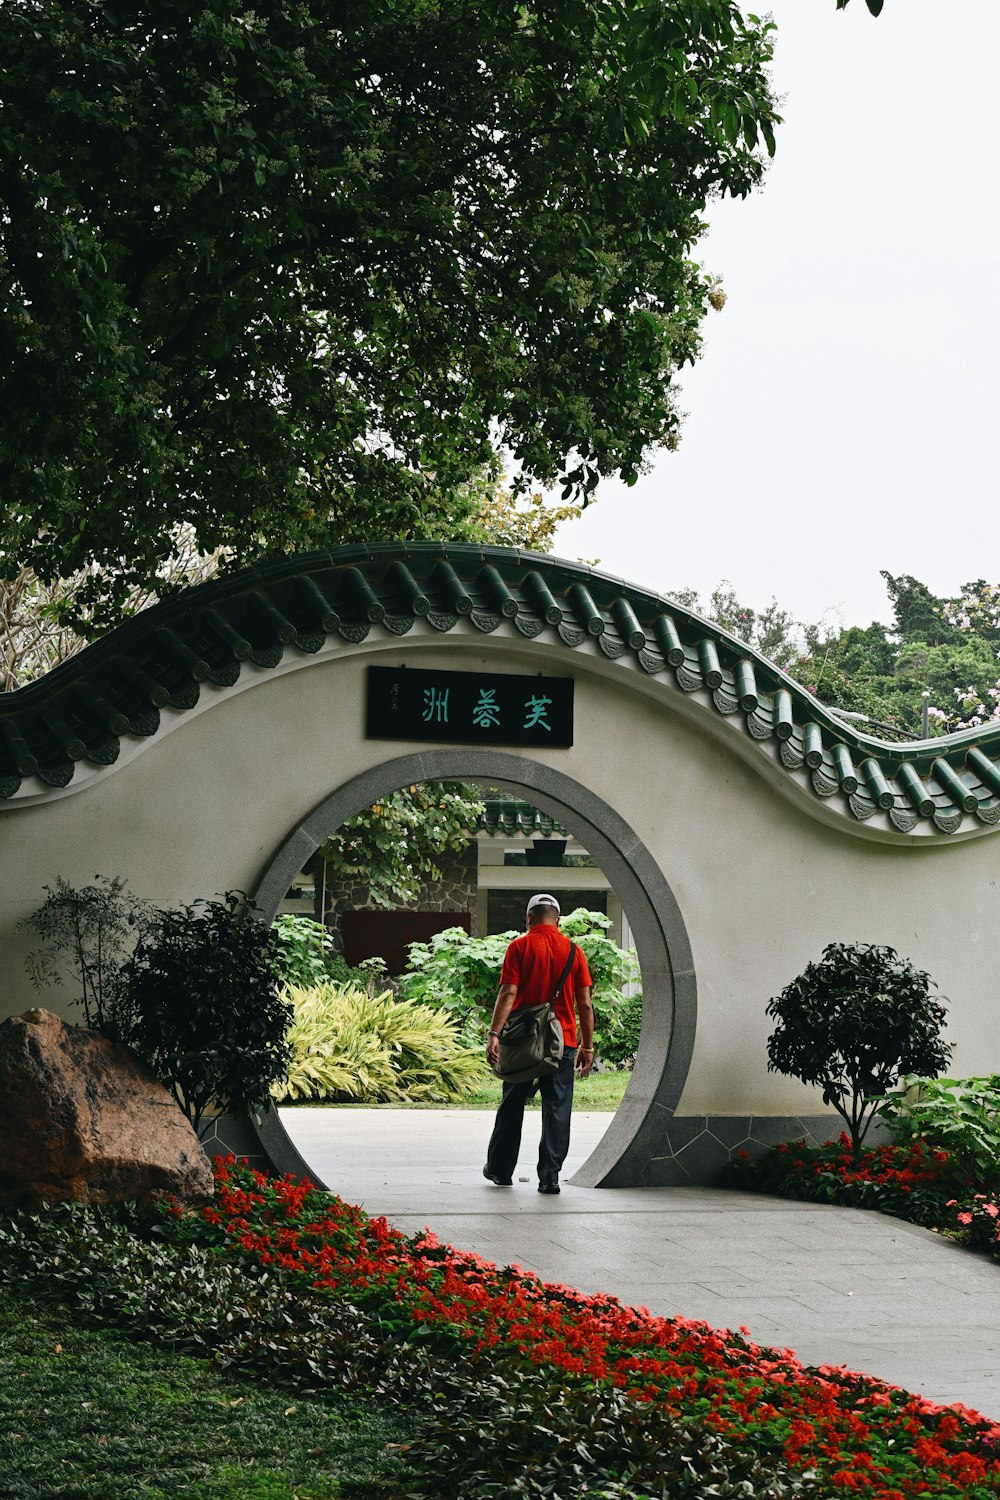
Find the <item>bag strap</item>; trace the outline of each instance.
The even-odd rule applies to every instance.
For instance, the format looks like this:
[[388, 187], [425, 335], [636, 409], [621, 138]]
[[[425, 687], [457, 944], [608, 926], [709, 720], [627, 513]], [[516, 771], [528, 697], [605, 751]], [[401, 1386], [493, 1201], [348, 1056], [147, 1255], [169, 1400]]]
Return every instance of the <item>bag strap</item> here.
[[569, 953], [561, 974], [554, 989], [553, 997], [553, 1001], [557, 1000], [569, 976], [572, 969], [576, 952], [576, 946], [570, 939], [570, 946]]

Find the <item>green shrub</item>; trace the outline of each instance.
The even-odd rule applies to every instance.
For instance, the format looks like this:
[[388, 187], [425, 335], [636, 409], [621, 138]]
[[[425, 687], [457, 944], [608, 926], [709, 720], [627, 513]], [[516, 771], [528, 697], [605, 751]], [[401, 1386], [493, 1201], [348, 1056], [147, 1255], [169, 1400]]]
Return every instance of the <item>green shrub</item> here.
[[467, 1047], [482, 1047], [498, 989], [500, 972], [507, 945], [518, 934], [511, 932], [479, 938], [471, 937], [462, 927], [452, 927], [435, 934], [429, 943], [410, 943], [408, 966], [398, 981], [402, 998], [419, 1002], [450, 1015]]
[[919, 1139], [932, 1148], [947, 1151], [959, 1171], [972, 1182], [984, 1187], [1000, 1183], [1000, 1075], [964, 1079], [905, 1077], [886, 1099], [883, 1118], [895, 1142], [902, 1144]]
[[[408, 969], [400, 978], [400, 992], [406, 997], [451, 1012], [461, 1028], [463, 1038], [470, 1047], [482, 1046], [499, 985], [504, 955], [510, 942], [521, 934], [512, 931], [474, 939], [462, 928], [455, 927], [436, 934], [428, 944], [411, 943]], [[561, 930], [582, 948], [593, 978], [596, 1044], [603, 1054], [603, 1038], [611, 1029], [613, 1015], [621, 1004], [623, 987], [638, 978], [638, 964], [634, 954], [621, 948], [605, 934], [611, 920], [603, 914], [578, 907], [560, 921]]]
[[281, 1100], [311, 1100], [386, 1103], [419, 1100], [443, 1103], [460, 1098], [481, 1082], [488, 1072], [480, 1055], [466, 1050], [449, 1016], [415, 1001], [394, 998], [389, 992], [372, 996], [366, 989], [329, 983], [305, 988], [290, 986], [283, 992], [294, 1012], [287, 1039], [291, 1050], [287, 1081], [274, 1088], [275, 1097]]
[[352, 967], [341, 954], [334, 954], [329, 963], [329, 980], [342, 987], [353, 987], [365, 990], [370, 994], [389, 992], [395, 993], [397, 987], [386, 969], [384, 959], [378, 956], [369, 957]]
[[621, 949], [607, 933], [612, 921], [605, 914], [577, 908], [561, 919], [561, 930], [581, 948], [587, 960], [593, 982], [593, 1003], [595, 1015], [595, 1044], [603, 1057], [605, 1035], [612, 1029], [619, 1008], [624, 1002], [624, 987], [639, 980], [639, 967], [635, 952]]
[[276, 970], [280, 984], [294, 985], [303, 988], [327, 982], [367, 989], [369, 993], [381, 992], [391, 987], [383, 958], [376, 956], [363, 960], [356, 966], [349, 965], [343, 956], [335, 951], [333, 936], [325, 924], [298, 914], [283, 914], [276, 918], [272, 926], [277, 956]]
[[274, 973], [275, 941], [270, 929], [248, 918], [242, 893], [228, 891], [221, 902], [203, 902], [160, 914], [150, 932], [141, 939], [127, 969], [129, 999], [135, 1018], [131, 1044], [170, 1089], [196, 1132], [209, 1106], [254, 1114], [269, 1105], [271, 1087], [285, 1078], [289, 1052], [285, 1034], [292, 1020], [291, 1008], [279, 997]]
[[642, 1017], [642, 991], [637, 989], [624, 998], [621, 1005], [613, 1015], [611, 1023], [602, 1034], [600, 1049], [602, 1059], [615, 1067], [631, 1067], [638, 1051]]
[[330, 977], [330, 965], [334, 957], [332, 937], [326, 925], [303, 915], [286, 913], [278, 916], [272, 925], [276, 971], [279, 983], [305, 986], [322, 982]]
[[995, 1260], [1000, 1260], [1000, 1203], [996, 1200], [1000, 1195], [995, 1190], [990, 1193], [966, 1193], [957, 1195], [948, 1205], [951, 1215], [948, 1225], [951, 1235], [972, 1249], [989, 1251]]
[[945, 1019], [944, 1005], [930, 996], [930, 977], [899, 957], [893, 948], [868, 944], [830, 944], [819, 963], [812, 963], [767, 1006], [767, 1013], [779, 1021], [767, 1044], [768, 1068], [823, 1088], [823, 1102], [834, 1107], [849, 1127], [853, 1152], [857, 1154], [875, 1115], [884, 1108], [883, 1097], [903, 1074], [938, 1075], [946, 1065], [950, 1050], [938, 1035]]

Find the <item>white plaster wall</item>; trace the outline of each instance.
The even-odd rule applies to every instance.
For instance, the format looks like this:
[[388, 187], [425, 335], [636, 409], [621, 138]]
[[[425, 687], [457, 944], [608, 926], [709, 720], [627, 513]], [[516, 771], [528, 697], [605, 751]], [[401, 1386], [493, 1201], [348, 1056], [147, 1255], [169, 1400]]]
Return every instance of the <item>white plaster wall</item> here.
[[603, 660], [594, 650], [523, 642], [498, 636], [376, 642], [365, 648], [345, 648], [300, 667], [292, 656], [283, 672], [245, 674], [236, 690], [206, 691], [197, 714], [169, 714], [175, 725], [71, 794], [0, 810], [0, 1017], [41, 1002], [68, 1015], [60, 991], [34, 992], [22, 963], [31, 941], [15, 925], [42, 901], [42, 886], [58, 874], [79, 885], [102, 873], [123, 875], [136, 892], [162, 904], [177, 904], [235, 887], [252, 889], [273, 852], [299, 820], [339, 785], [380, 762], [423, 748], [415, 743], [364, 740], [364, 667], [376, 659], [449, 669], [572, 672], [576, 678], [575, 746], [533, 754], [596, 793], [633, 828], [658, 862], [677, 899], [691, 942], [700, 993], [694, 1061], [678, 1113], [784, 1115], [821, 1111], [818, 1093], [766, 1072], [767, 1001], [833, 940], [887, 942], [931, 974], [952, 1001], [948, 1038], [956, 1044], [952, 1070], [960, 1074], [1000, 1071], [995, 965], [1000, 834], [950, 844], [878, 842], [845, 822], [838, 826], [824, 806], [798, 805], [780, 790], [789, 778], [772, 770], [777, 746], [736, 743], [734, 726], [679, 694]]
[[[766, 1071], [767, 1002], [832, 940], [888, 943], [931, 975], [951, 1001], [946, 1039], [955, 1046], [951, 1067], [959, 1076], [1000, 1069], [1000, 1009], [995, 981], [1000, 843], [991, 836], [957, 845], [888, 845], [841, 833], [809, 818], [718, 743], [644, 704], [629, 707], [615, 692], [628, 737], [621, 740], [627, 775], [598, 761], [591, 786], [609, 799], [653, 852], [677, 898], [690, 938], [698, 984], [698, 1026], [691, 1072], [677, 1112], [682, 1115], [822, 1111], [819, 1094]], [[599, 701], [614, 714], [609, 688], [602, 684]]]

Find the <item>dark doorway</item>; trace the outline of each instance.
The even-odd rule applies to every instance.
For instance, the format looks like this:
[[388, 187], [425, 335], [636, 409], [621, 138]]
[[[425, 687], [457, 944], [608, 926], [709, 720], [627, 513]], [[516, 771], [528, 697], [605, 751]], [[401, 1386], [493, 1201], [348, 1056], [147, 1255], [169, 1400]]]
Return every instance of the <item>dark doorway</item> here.
[[388, 975], [400, 975], [407, 968], [409, 943], [417, 942], [426, 943], [437, 933], [448, 928], [461, 927], [471, 934], [472, 918], [468, 912], [427, 912], [403, 910], [361, 909], [343, 913], [344, 955], [347, 963], [353, 967], [370, 957], [382, 958]]

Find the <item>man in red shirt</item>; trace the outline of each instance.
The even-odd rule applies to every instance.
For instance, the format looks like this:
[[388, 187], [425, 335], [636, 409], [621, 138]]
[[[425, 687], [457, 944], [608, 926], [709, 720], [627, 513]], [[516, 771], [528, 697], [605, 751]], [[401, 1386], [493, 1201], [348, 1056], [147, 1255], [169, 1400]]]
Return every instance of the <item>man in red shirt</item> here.
[[[593, 1036], [592, 979], [582, 949], [576, 947], [571, 968], [555, 999], [555, 1012], [563, 1031], [564, 1053], [557, 1071], [536, 1082], [505, 1083], [482, 1175], [497, 1186], [511, 1186], [520, 1146], [524, 1106], [537, 1087], [542, 1100], [542, 1129], [538, 1162], [539, 1193], [559, 1194], [559, 1174], [569, 1146], [574, 1076], [587, 1077], [594, 1060]], [[528, 900], [526, 932], [507, 947], [487, 1044], [487, 1060], [495, 1068], [499, 1055], [499, 1033], [511, 1012], [523, 1006], [551, 1002], [570, 953], [570, 940], [559, 930], [560, 908], [556, 897], [542, 892]], [[578, 1013], [580, 1026], [579, 1049], [576, 1022]]]

